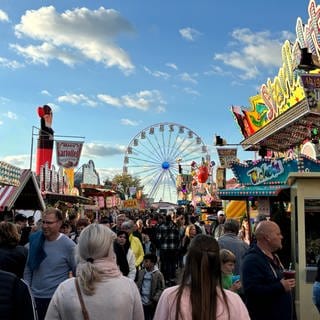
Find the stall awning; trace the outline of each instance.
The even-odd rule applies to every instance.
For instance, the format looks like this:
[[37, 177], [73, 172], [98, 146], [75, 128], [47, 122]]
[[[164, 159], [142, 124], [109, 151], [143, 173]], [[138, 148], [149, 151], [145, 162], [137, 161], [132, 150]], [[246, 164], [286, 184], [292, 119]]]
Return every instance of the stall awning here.
[[218, 191], [218, 195], [220, 199], [224, 200], [231, 199], [245, 199], [249, 197], [275, 197], [280, 195], [280, 193], [287, 191], [289, 194], [290, 188], [289, 186], [285, 184], [280, 184], [282, 185], [274, 185], [252, 186], [246, 186], [241, 188], [231, 189], [222, 189]]
[[5, 186], [0, 189], [0, 211], [9, 211], [13, 209], [30, 210], [44, 210], [45, 204], [41, 195], [35, 175], [32, 171], [28, 169], [23, 169], [21, 173], [19, 186]]
[[71, 203], [88, 204], [90, 205], [95, 203], [95, 201], [93, 199], [81, 196], [64, 194], [49, 192], [43, 192], [42, 195], [46, 202], [52, 204], [50, 203], [54, 203], [60, 201]]

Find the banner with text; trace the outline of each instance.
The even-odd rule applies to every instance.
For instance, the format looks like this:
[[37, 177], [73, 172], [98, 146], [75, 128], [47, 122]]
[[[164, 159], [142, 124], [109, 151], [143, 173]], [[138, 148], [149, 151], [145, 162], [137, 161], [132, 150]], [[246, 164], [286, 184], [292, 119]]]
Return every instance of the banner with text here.
[[231, 163], [237, 160], [237, 148], [217, 148], [217, 150], [219, 157], [220, 162], [220, 166], [224, 168], [229, 168], [231, 167]]
[[62, 167], [67, 168], [74, 168], [78, 166], [79, 161], [81, 154], [83, 143], [84, 142], [74, 141], [61, 141], [56, 140], [57, 163], [57, 164]]

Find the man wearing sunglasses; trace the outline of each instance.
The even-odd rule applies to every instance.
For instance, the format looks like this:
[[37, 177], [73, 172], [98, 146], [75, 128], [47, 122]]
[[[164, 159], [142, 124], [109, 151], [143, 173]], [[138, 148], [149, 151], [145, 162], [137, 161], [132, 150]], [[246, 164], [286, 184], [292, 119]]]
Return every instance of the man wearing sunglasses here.
[[24, 278], [30, 286], [35, 299], [37, 310], [39, 320], [44, 319], [50, 300], [59, 284], [68, 278], [71, 271], [75, 276], [75, 271], [76, 265], [74, 257], [74, 253], [75, 243], [65, 235], [59, 231], [63, 222], [63, 213], [59, 210], [54, 208], [50, 208], [43, 212], [42, 219], [42, 230], [34, 233], [30, 236], [28, 258], [24, 273]]

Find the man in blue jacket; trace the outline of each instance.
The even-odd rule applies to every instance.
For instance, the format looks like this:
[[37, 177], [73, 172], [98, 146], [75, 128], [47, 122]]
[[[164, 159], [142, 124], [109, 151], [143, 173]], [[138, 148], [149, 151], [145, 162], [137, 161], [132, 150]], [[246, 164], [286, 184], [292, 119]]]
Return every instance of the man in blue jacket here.
[[282, 248], [282, 235], [279, 227], [275, 222], [269, 221], [263, 221], [258, 224], [255, 234], [257, 243], [252, 246], [246, 254], [242, 263], [242, 281], [246, 303], [251, 319], [252, 320], [293, 320], [293, 307], [292, 290], [295, 286], [295, 279], [283, 279], [283, 267], [278, 257], [275, 252]]

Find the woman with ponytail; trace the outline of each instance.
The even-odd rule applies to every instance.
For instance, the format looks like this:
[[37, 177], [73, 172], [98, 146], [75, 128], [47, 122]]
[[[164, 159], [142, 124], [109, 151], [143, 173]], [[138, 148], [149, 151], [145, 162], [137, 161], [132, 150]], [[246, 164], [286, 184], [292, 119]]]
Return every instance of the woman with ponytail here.
[[81, 232], [76, 250], [77, 270], [77, 274], [76, 278], [71, 278], [61, 283], [57, 289], [51, 301], [46, 315], [46, 319], [75, 320], [82, 319], [101, 320], [99, 319], [122, 320], [139, 320], [143, 319], [143, 310], [139, 292], [134, 281], [122, 275], [116, 262], [116, 258], [113, 247], [113, 243], [116, 237], [115, 233], [101, 224], [94, 223], [88, 226]]
[[200, 234], [192, 239], [187, 254], [185, 268], [183, 272], [180, 285], [167, 288], [162, 294], [158, 303], [155, 315], [153, 320], [250, 320], [247, 310], [239, 295], [227, 290], [223, 290], [221, 282], [221, 272], [219, 252], [219, 247], [217, 242], [212, 236]]

